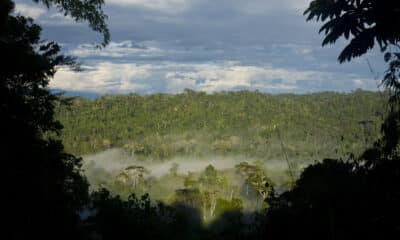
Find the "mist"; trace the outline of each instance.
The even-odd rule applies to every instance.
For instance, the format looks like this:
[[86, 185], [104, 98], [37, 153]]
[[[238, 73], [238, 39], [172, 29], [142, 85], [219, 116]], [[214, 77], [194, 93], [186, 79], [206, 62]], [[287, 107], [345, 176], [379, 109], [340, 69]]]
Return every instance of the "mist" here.
[[[121, 148], [113, 148], [105, 151], [83, 157], [83, 168], [93, 190], [104, 187], [113, 190], [115, 194], [123, 195], [127, 196], [132, 193], [139, 194], [149, 193], [153, 200], [162, 201], [171, 203], [174, 193], [180, 189], [189, 189], [184, 183], [189, 179], [199, 182], [207, 167], [212, 166], [220, 177], [226, 178], [230, 187], [234, 186], [236, 197], [242, 199], [246, 210], [260, 208], [260, 199], [257, 200], [257, 193], [252, 193], [253, 197], [245, 196], [241, 192], [246, 184], [246, 179], [239, 175], [236, 168], [240, 163], [247, 163], [254, 166], [258, 166], [265, 175], [272, 183], [277, 192], [281, 192], [288, 189], [290, 182], [294, 180], [289, 176], [287, 161], [278, 159], [266, 160], [262, 160], [239, 155], [237, 156], [224, 156], [212, 155], [199, 157], [197, 156], [181, 156], [161, 161], [160, 160], [137, 158], [128, 151]], [[119, 177], [125, 173], [130, 176], [126, 169], [140, 167], [146, 169], [141, 173], [142, 181], [142, 187], [138, 187], [130, 179], [120, 185], [118, 182]], [[295, 168], [291, 175], [298, 177], [300, 172], [311, 162], [303, 162], [294, 166]], [[257, 201], [257, 207], [253, 204]], [[195, 190], [198, 186], [193, 186]]]
[[[262, 164], [262, 166], [266, 171], [271, 173], [278, 172], [282, 173], [288, 170], [288, 166], [286, 161], [277, 159], [271, 160], [263, 160], [241, 156], [214, 156], [194, 157], [190, 156], [178, 157], [162, 161], [149, 159], [145, 161], [139, 160], [134, 156], [130, 156], [125, 150], [118, 148], [114, 148], [91, 155], [83, 156], [84, 169], [93, 168], [99, 168], [111, 173], [117, 171], [125, 169], [126, 167], [135, 165], [142, 166], [150, 170], [149, 175], [159, 178], [166, 174], [168, 174], [171, 168], [174, 164], [178, 164], [177, 174], [186, 174], [190, 172], [197, 172], [205, 169], [210, 164], [216, 169], [221, 171], [231, 169], [241, 162], [245, 162]], [[305, 168], [310, 162], [304, 162], [298, 167]]]

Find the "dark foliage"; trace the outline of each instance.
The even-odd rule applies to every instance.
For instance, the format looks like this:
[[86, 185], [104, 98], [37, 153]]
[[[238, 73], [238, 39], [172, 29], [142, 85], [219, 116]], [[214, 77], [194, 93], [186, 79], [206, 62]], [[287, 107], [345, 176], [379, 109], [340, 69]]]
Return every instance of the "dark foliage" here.
[[88, 237], [92, 239], [128, 239], [132, 238], [139, 239], [165, 239], [190, 240], [223, 239], [235, 240], [244, 239], [261, 239], [264, 233], [262, 230], [262, 220], [261, 215], [251, 214], [244, 214], [239, 210], [228, 211], [207, 226], [202, 222], [200, 212], [196, 209], [184, 204], [179, 203], [169, 206], [159, 203], [152, 203], [147, 194], [139, 198], [132, 194], [126, 201], [117, 196], [113, 196], [106, 189], [102, 189], [91, 195], [90, 207], [84, 211], [86, 215], [85, 228]]
[[[386, 88], [391, 90], [391, 95], [390, 104], [394, 107], [399, 105], [400, 101], [400, 81], [399, 83], [400, 75], [400, 45], [399, 47], [397, 43], [396, 50], [392, 52], [388, 51], [386, 52], [384, 57], [386, 62], [390, 65], [385, 73], [384, 78], [382, 83]], [[397, 111], [400, 109], [392, 109], [392, 111]]]
[[53, 76], [58, 65], [71, 64], [73, 60], [58, 54], [60, 48], [56, 43], [40, 41], [41, 28], [28, 18], [9, 15], [13, 8], [13, 3], [6, 0], [1, 0], [0, 6], [7, 6], [1, 11], [0, 55], [2, 65], [0, 69], [0, 114], [2, 123], [0, 127], [1, 137], [0, 151], [2, 155], [3, 179], [4, 186], [2, 190], [5, 201], [6, 211], [1, 215], [7, 226], [5, 234], [9, 239], [50, 238], [64, 239], [79, 238], [79, 217], [77, 213], [82, 205], [87, 199], [88, 184], [81, 175], [80, 168], [80, 159], [64, 152], [63, 147], [60, 141], [44, 137], [49, 133], [57, 133], [61, 128], [60, 123], [53, 118], [54, 112], [54, 107], [57, 97], [51, 94], [47, 88], [49, 79]]
[[307, 16], [307, 20], [314, 20], [325, 22], [319, 31], [325, 34], [323, 45], [335, 43], [341, 36], [350, 40], [349, 44], [344, 48], [339, 57], [339, 62], [349, 61], [353, 58], [358, 57], [364, 54], [374, 46], [376, 41], [384, 51], [390, 44], [397, 44], [400, 40], [400, 33], [397, 26], [400, 24], [400, 2], [395, 0], [313, 0], [305, 12]]
[[363, 168], [357, 168], [354, 164], [336, 160], [326, 160], [322, 162], [309, 167], [305, 170], [292, 190], [284, 193], [276, 199], [269, 199], [271, 206], [268, 214], [267, 235], [274, 239], [308, 238], [313, 239], [387, 239], [391, 236], [399, 236], [399, 220], [395, 217], [399, 212], [398, 200], [400, 188], [397, 183], [400, 179], [399, 168], [399, 161], [394, 161], [387, 164], [383, 164], [374, 171], [368, 171]]
[[[312, 239], [398, 239], [400, 235], [400, 221], [398, 217], [400, 213], [400, 161], [399, 142], [400, 120], [398, 100], [399, 90], [399, 53], [387, 51], [384, 60], [390, 64], [382, 83], [391, 93], [389, 104], [390, 112], [382, 126], [382, 138], [360, 156], [346, 161], [329, 159], [311, 166], [304, 171], [292, 190], [288, 191], [277, 197], [273, 196], [269, 200], [271, 208], [268, 214], [266, 231], [270, 238], [277, 239], [305, 238]], [[398, 27], [400, 22], [400, 1], [359, 0], [314, 0], [305, 12], [310, 20], [315, 18], [322, 21], [329, 20], [320, 29], [327, 34], [323, 44], [333, 43], [340, 37], [353, 38], [338, 58], [342, 62], [363, 55], [377, 42], [384, 52], [389, 45], [398, 46], [400, 39], [400, 31]]]
[[65, 15], [70, 15], [76, 22], [87, 21], [90, 27], [95, 31], [103, 35], [102, 46], [106, 46], [110, 40], [110, 33], [106, 21], [108, 17], [107, 16], [102, 9], [102, 7], [104, 4], [104, 0], [32, 0], [35, 2], [40, 2], [44, 4], [47, 8], [54, 7], [56, 8]]
[[400, 55], [399, 51], [400, 45], [400, 31], [398, 27], [400, 24], [400, 1], [396, 0], [313, 0], [307, 9], [304, 13], [307, 17], [307, 20], [314, 20], [324, 22], [320, 30], [325, 36], [322, 45], [333, 44], [341, 37], [351, 40], [342, 51], [338, 58], [339, 62], [350, 61], [355, 58], [363, 55], [373, 48], [377, 42], [380, 47], [381, 51], [385, 52], [384, 59], [389, 65], [382, 82], [386, 89], [393, 91], [391, 103], [399, 104], [399, 97], [400, 85], [399, 81], [400, 73]]
[[93, 236], [97, 235], [102, 237], [102, 239], [124, 239], [133, 237], [140, 239], [169, 239], [174, 233], [173, 225], [176, 225], [176, 213], [173, 208], [164, 205], [160, 203], [155, 206], [151, 203], [147, 194], [138, 199], [135, 195], [131, 195], [126, 201], [121, 200], [119, 196], [112, 196], [107, 190], [103, 189], [92, 194], [91, 199], [91, 208], [89, 210], [90, 215], [86, 222], [88, 231]]

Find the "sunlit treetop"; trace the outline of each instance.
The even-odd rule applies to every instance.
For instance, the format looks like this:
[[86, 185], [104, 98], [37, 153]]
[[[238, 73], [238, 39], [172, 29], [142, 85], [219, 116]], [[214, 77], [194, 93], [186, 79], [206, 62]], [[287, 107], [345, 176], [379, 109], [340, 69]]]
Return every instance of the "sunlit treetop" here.
[[304, 13], [307, 17], [307, 21], [312, 20], [320, 21], [324, 23], [320, 29], [320, 33], [324, 33], [325, 35], [322, 45], [332, 44], [342, 37], [350, 41], [342, 51], [338, 58], [339, 62], [349, 61], [364, 54], [369, 50], [373, 48], [374, 44], [378, 43], [383, 52], [390, 45], [395, 45], [399, 46], [400, 38], [400, 0], [313, 0]]

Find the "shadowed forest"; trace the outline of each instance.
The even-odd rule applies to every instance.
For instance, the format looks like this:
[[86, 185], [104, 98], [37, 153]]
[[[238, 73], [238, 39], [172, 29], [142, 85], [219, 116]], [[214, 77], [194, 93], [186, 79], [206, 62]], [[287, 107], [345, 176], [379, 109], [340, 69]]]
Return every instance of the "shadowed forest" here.
[[[273, 95], [248, 91], [205, 93], [186, 89], [182, 94], [124, 95], [105, 95], [95, 99], [71, 98], [55, 93], [47, 86], [60, 67], [68, 67], [76, 71], [81, 70], [77, 59], [62, 55], [59, 43], [41, 39], [41, 27], [30, 18], [14, 13], [15, 4], [10, 0], [0, 0], [0, 48], [2, 63], [0, 74], [1, 151], [3, 163], [4, 239], [294, 239], [398, 239], [400, 235], [400, 148], [399, 144], [400, 126], [399, 98], [400, 86], [400, 2], [395, 0], [313, 0], [304, 13], [306, 20], [322, 23], [320, 32], [324, 37], [322, 45], [334, 44], [341, 38], [347, 40], [344, 49], [338, 48], [340, 62], [353, 61], [376, 47], [382, 51], [387, 69], [381, 81], [383, 93], [358, 90], [348, 93], [325, 92], [300, 95], [290, 94]], [[103, 9], [104, 1], [58, 0], [39, 0], [34, 2], [57, 9], [77, 22], [84, 22], [104, 39], [97, 47], [101, 49], [109, 44], [111, 36]]]

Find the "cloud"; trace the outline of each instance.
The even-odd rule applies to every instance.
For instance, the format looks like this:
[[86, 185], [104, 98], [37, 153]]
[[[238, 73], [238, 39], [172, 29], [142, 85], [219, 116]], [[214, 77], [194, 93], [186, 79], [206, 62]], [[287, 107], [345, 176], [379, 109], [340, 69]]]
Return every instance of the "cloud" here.
[[131, 56], [139, 57], [158, 56], [163, 56], [163, 51], [159, 48], [155, 46], [149, 47], [143, 44], [135, 44], [128, 40], [118, 42], [110, 42], [108, 46], [102, 49], [97, 48], [91, 44], [81, 44], [76, 48], [67, 52], [70, 54], [77, 57], [85, 57], [83, 58], [92, 57], [102, 57], [119, 58]]
[[267, 1], [251, 0], [248, 1], [240, 1], [236, 4], [239, 4], [241, 11], [242, 11], [248, 14], [252, 14], [261, 15], [277, 13], [284, 12], [296, 12], [301, 15], [308, 6], [311, 0], [271, 0]]
[[340, 75], [330, 72], [308, 71], [293, 69], [275, 68], [270, 65], [258, 66], [243, 65], [239, 62], [182, 63], [170, 62], [162, 62], [151, 64], [134, 64], [122, 63], [102, 62], [89, 66], [85, 66], [86, 71], [76, 72], [66, 69], [61, 69], [50, 83], [51, 87], [65, 90], [84, 91], [102, 93], [127, 93], [131, 92], [144, 93], [164, 92], [173, 93], [181, 92], [186, 88], [210, 93], [220, 91], [253, 90], [272, 93], [293, 92], [301, 93], [334, 89], [340, 91], [348, 91], [360, 87], [370, 89], [377, 86], [369, 79], [363, 79], [356, 75]]
[[[228, 0], [160, 0], [106, 0], [106, 6], [125, 8], [138, 11], [139, 10], [145, 11], [147, 16], [151, 15], [152, 18], [159, 19], [163, 19], [167, 21], [171, 20], [170, 17], [180, 17], [183, 15], [190, 16], [188, 15], [194, 16], [198, 14], [205, 16], [212, 14], [212, 20], [218, 20], [218, 18], [223, 17], [235, 12], [250, 15], [268, 15], [282, 12], [287, 12], [296, 13], [301, 15], [308, 5], [311, 0], [267, 0], [269, 1], [257, 0], [236, 1]], [[163, 17], [162, 15], [166, 15], [168, 18]]]
[[191, 88], [203, 91], [210, 92], [224, 90], [231, 90], [237, 88], [247, 88], [251, 87], [251, 79], [255, 77], [258, 73], [258, 68], [251, 67], [235, 66], [225, 66], [202, 65], [194, 67], [196, 68], [193, 71], [185, 72], [169, 72], [165, 75], [168, 80], [168, 86], [170, 91], [182, 91], [182, 83], [191, 83]]
[[50, 10], [48, 14], [40, 17], [38, 20], [39, 23], [45, 25], [50, 26], [48, 25], [55, 26], [73, 26], [82, 25], [82, 23], [76, 22], [73, 18], [68, 15], [65, 16], [65, 15], [59, 12], [54, 12], [54, 10]]
[[229, 62], [216, 65], [212, 64], [193, 65], [193, 71], [181, 72], [168, 72], [165, 76], [168, 81], [167, 87], [170, 92], [179, 92], [188, 87], [199, 91], [212, 92], [227, 90], [239, 90], [243, 89], [254, 90], [259, 90], [264, 92], [287, 91], [294, 91], [298, 89], [297, 83], [300, 81], [307, 81], [321, 79], [330, 74], [311, 71], [301, 71], [293, 69], [274, 68], [268, 65], [264, 66], [244, 66]]
[[[340, 41], [334, 45], [322, 48], [317, 24], [306, 22], [303, 12], [311, 0], [249, 0], [245, 1], [217, 0], [106, 0], [105, 12], [109, 17], [108, 21], [111, 32], [112, 42], [106, 48], [98, 49], [87, 43], [99, 41], [99, 36], [88, 28], [86, 23], [77, 24], [70, 19], [62, 20], [63, 16], [54, 10], [40, 16], [38, 20], [45, 25], [43, 33], [44, 38], [61, 42], [65, 53], [76, 57], [89, 68], [83, 72], [74, 72], [62, 68], [52, 82], [52, 87], [73, 90], [122, 93], [133, 91], [141, 93], [162, 92], [176, 93], [188, 88], [206, 92], [247, 89], [273, 93], [280, 92], [301, 92], [330, 90], [337, 91], [347, 91], [360, 87], [368, 89], [376, 89], [376, 83], [369, 80], [370, 72], [364, 58], [349, 64], [338, 64], [336, 58], [346, 42]], [[369, 60], [375, 71], [379, 72], [381, 59], [369, 55]]]
[[191, 0], [108, 0], [106, 4], [110, 4], [119, 6], [123, 6], [143, 8], [155, 11], [158, 11], [166, 13], [179, 13], [184, 11], [189, 7]]
[[353, 81], [354, 88], [371, 89], [375, 89], [375, 90], [379, 88], [380, 86], [380, 81], [376, 80], [369, 79], [365, 78], [359, 78], [355, 77], [352, 81]]
[[135, 64], [119, 64], [108, 62], [97, 63], [95, 66], [83, 66], [84, 70], [76, 72], [68, 68], [62, 68], [58, 70], [53, 80], [50, 81], [50, 87], [53, 88], [67, 90], [73, 90], [93, 92], [103, 93], [110, 92], [122, 93], [140, 91], [149, 87], [146, 84], [138, 82], [136, 80], [145, 78], [149, 76], [149, 72], [147, 66], [139, 66]]
[[27, 16], [32, 18], [42, 25], [52, 25], [56, 26], [56, 25], [60, 26], [71, 25], [81, 25], [78, 23], [70, 16], [66, 16], [57, 10], [52, 8], [48, 9], [42, 5], [36, 4], [28, 4], [24, 2], [16, 2], [15, 9], [15, 13], [19, 14], [23, 16]]
[[295, 44], [291, 43], [287, 43], [285, 44], [274, 44], [273, 47], [289, 50], [298, 55], [310, 55], [313, 51], [313, 47], [309, 45]]
[[45, 14], [47, 10], [45, 8], [29, 4], [21, 3], [16, 3], [15, 7], [15, 11], [16, 13], [24, 16], [28, 16], [34, 19], [36, 19], [44, 15]]

